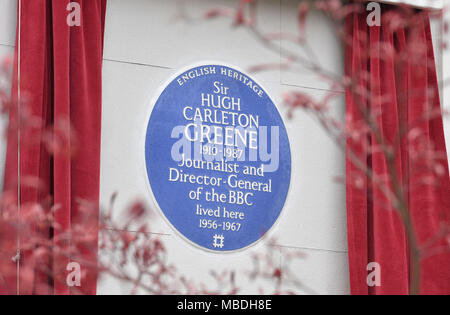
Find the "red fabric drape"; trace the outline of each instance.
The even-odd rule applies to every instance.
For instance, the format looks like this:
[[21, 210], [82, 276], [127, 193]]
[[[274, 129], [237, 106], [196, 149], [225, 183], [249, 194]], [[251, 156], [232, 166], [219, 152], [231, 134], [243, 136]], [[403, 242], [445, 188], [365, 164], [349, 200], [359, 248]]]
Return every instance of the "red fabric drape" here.
[[[402, 220], [392, 198], [388, 198], [381, 187], [388, 187], [388, 192], [401, 191], [415, 231], [414, 235], [421, 250], [420, 294], [450, 294], [450, 253], [445, 253], [446, 239], [441, 235], [442, 227], [450, 223], [450, 184], [436, 71], [428, 12], [383, 5], [381, 26], [368, 26], [366, 19], [368, 14], [364, 8], [348, 16], [346, 23], [347, 40], [346, 47], [346, 75], [354, 82], [346, 90], [347, 119], [348, 129], [353, 131], [347, 141], [347, 197], [350, 280], [352, 294], [412, 294], [412, 287], [414, 254]], [[367, 279], [369, 272], [366, 267], [373, 261], [381, 266], [381, 286], [368, 286]], [[380, 148], [382, 143], [391, 148], [393, 159], [385, 155]], [[367, 114], [373, 117], [371, 128], [369, 122]], [[395, 174], [395, 182], [389, 174]]]
[[[21, 263], [25, 267], [20, 272], [20, 294], [68, 294], [72, 293], [95, 294], [97, 277], [95, 268], [97, 259], [97, 241], [100, 156], [102, 68], [103, 42], [106, 0], [76, 0], [81, 9], [81, 26], [68, 26], [67, 17], [73, 10], [68, 12], [70, 0], [21, 0], [21, 8], [16, 45], [16, 71], [18, 51], [20, 45], [20, 88], [22, 97], [20, 159], [20, 203], [23, 208], [33, 203], [56, 205], [55, 220], [60, 228], [39, 231], [54, 240], [77, 224], [83, 224], [88, 235], [96, 235], [81, 246], [78, 257], [67, 257], [58, 253], [38, 262], [47, 264], [50, 272], [44, 272], [42, 266], [30, 270], [28, 262], [37, 260], [28, 249], [23, 249]], [[5, 191], [17, 192], [18, 162], [18, 136], [14, 129], [17, 121], [17, 109], [14, 105], [11, 110], [5, 176]], [[87, 273], [79, 287], [69, 288], [64, 281], [68, 262], [81, 262], [82, 271]], [[17, 293], [16, 274], [6, 279], [6, 284], [0, 284], [0, 293]], [[90, 220], [85, 222], [80, 213], [80, 199], [92, 204]], [[13, 98], [17, 98], [17, 82], [13, 88]], [[11, 240], [15, 240], [15, 235], [11, 235]], [[55, 280], [57, 274], [62, 278]], [[53, 202], [48, 202], [49, 195]]]

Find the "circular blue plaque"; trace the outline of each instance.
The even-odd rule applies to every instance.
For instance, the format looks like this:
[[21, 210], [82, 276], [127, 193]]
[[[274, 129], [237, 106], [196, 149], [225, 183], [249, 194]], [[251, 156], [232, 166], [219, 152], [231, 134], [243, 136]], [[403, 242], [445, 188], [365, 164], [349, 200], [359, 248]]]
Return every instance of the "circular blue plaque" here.
[[291, 154], [288, 136], [282, 119], [272, 100], [258, 83], [248, 75], [234, 68], [220, 64], [204, 64], [180, 73], [169, 82], [158, 96], [148, 122], [145, 143], [145, 157], [148, 179], [155, 200], [166, 219], [185, 239], [205, 249], [217, 252], [229, 252], [246, 248], [260, 240], [276, 222], [282, 210], [289, 190], [291, 174]]

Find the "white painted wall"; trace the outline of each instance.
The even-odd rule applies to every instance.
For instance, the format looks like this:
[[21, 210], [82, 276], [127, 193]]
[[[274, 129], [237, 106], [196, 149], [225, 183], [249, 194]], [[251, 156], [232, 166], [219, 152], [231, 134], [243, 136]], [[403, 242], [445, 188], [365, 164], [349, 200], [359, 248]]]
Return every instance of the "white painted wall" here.
[[[168, 79], [176, 69], [201, 60], [220, 60], [243, 68], [262, 63], [280, 63], [280, 53], [269, 51], [244, 29], [232, 29], [230, 20], [220, 19], [206, 22], [202, 18], [205, 11], [219, 5], [232, 6], [237, 1], [189, 1], [186, 12], [192, 20], [188, 22], [174, 22], [177, 1], [136, 0], [131, 3], [119, 0], [110, 0], [108, 5], [105, 48], [104, 79], [103, 128], [101, 201], [107, 202], [113, 192], [119, 191], [117, 208], [122, 209], [134, 198], [143, 198], [151, 205], [151, 199], [146, 186], [146, 174], [142, 166], [141, 136], [146, 127], [147, 99], [153, 97], [158, 87]], [[304, 71], [293, 73], [277, 70], [256, 74], [257, 78], [279, 106], [284, 116], [291, 142], [293, 163], [293, 177], [291, 191], [283, 213], [271, 236], [276, 238], [278, 244], [292, 251], [304, 253], [306, 257], [296, 266], [298, 274], [310, 288], [319, 293], [349, 293], [346, 235], [345, 187], [332, 181], [334, 177], [344, 175], [344, 156], [313, 119], [302, 112], [298, 112], [293, 120], [286, 120], [286, 110], [281, 107], [281, 95], [283, 91], [295, 89], [319, 97], [325, 93], [329, 86], [313, 75]], [[156, 214], [153, 224], [153, 232], [164, 234], [163, 240], [168, 246], [171, 259], [188, 278], [208, 282], [207, 270], [212, 268], [243, 271], [249, 267], [251, 253], [255, 250], [262, 250], [261, 246], [239, 254], [219, 256], [196, 249], [178, 237], [170, 227]], [[343, 73], [343, 50], [333, 32], [333, 27], [322, 15], [314, 13], [308, 20], [308, 38], [320, 62], [337, 73]], [[296, 31], [296, 1], [286, 0], [264, 0], [258, 10], [262, 28], [269, 32]], [[120, 293], [127, 289], [109, 280], [100, 286], [100, 293]], [[343, 119], [344, 111], [344, 96], [342, 92], [334, 103], [336, 114]], [[258, 293], [254, 287], [245, 287], [244, 293]], [[283, 262], [282, 254], [278, 261]]]
[[[444, 23], [441, 24], [441, 28], [442, 42], [447, 45], [447, 49], [444, 50], [442, 54], [442, 90], [443, 106], [447, 113], [444, 120], [444, 125], [446, 140], [448, 154], [450, 149], [450, 34], [449, 30], [445, 31], [444, 24], [450, 25], [450, 12], [447, 10], [450, 9], [450, 4], [446, 4], [446, 8], [444, 11], [444, 18], [443, 16]], [[450, 159], [449, 162], [450, 165]]]
[[[269, 52], [244, 30], [231, 28], [230, 21], [221, 19], [205, 22], [201, 17], [204, 11], [218, 5], [232, 5], [237, 0], [191, 0], [185, 10], [191, 18], [188, 23], [175, 20], [177, 0], [139, 0], [109, 0], [107, 14], [104, 63], [101, 180], [101, 203], [106, 206], [113, 192], [119, 192], [117, 211], [124, 209], [132, 200], [143, 199], [150, 205], [151, 199], [146, 187], [146, 174], [141, 165], [141, 138], [146, 126], [147, 100], [153, 96], [157, 89], [177, 68], [205, 59], [221, 60], [243, 68], [264, 62], [280, 62], [280, 53]], [[292, 188], [283, 213], [271, 236], [277, 238], [277, 260], [282, 264], [285, 258], [280, 249], [306, 254], [304, 258], [294, 267], [299, 278], [309, 287], [319, 294], [347, 294], [349, 290], [346, 231], [345, 187], [334, 182], [333, 177], [345, 175], [344, 155], [327, 136], [312, 118], [299, 111], [292, 120], [287, 120], [285, 110], [279, 105], [287, 126], [292, 148], [293, 168]], [[240, 254], [228, 255], [215, 255], [198, 250], [185, 242], [156, 214], [152, 223], [154, 233], [160, 233], [169, 251], [169, 258], [189, 278], [205, 282], [210, 281], [206, 271], [212, 268], [242, 270], [247, 268], [250, 261], [249, 254], [262, 249], [263, 244]], [[320, 13], [313, 13], [308, 20], [308, 39], [321, 64], [338, 73], [343, 73], [343, 50], [333, 32], [334, 28]], [[255, 75], [277, 104], [281, 104], [282, 91], [295, 89], [320, 98], [330, 87], [321, 80], [305, 71], [294, 73], [278, 70]], [[287, 31], [296, 32], [296, 0], [263, 0], [259, 9], [259, 16], [263, 30], [274, 32]], [[15, 0], [0, 0], [0, 55], [13, 51], [16, 13]], [[129, 287], [107, 277], [99, 286], [99, 294], [129, 293]], [[342, 119], [344, 112], [344, 96], [341, 91], [333, 105], [335, 114]], [[3, 148], [0, 152], [0, 181], [3, 174]], [[245, 293], [258, 293], [255, 287], [245, 285]], [[444, 73], [450, 74], [450, 69], [445, 69]], [[445, 97], [447, 107], [449, 92]]]
[[[6, 57], [14, 55], [14, 50], [16, 26], [16, 0], [0, 0], [0, 62]], [[7, 118], [0, 115], [0, 191], [2, 191], [3, 187], [4, 168], [6, 151], [6, 144], [4, 130], [7, 126]], [[0, 82], [0, 85], [9, 89], [9, 82]]]
[[[106, 203], [113, 192], [119, 191], [117, 209], [123, 209], [132, 198], [143, 198], [149, 205], [153, 205], [146, 189], [146, 174], [141, 165], [141, 136], [146, 126], [147, 101], [175, 70], [191, 63], [203, 60], [220, 60], [244, 68], [261, 63], [278, 63], [281, 54], [270, 52], [244, 30], [232, 29], [228, 20], [203, 21], [201, 17], [203, 12], [217, 5], [233, 5], [233, 1], [217, 0], [211, 1], [197, 0], [189, 2], [186, 13], [190, 18], [189, 23], [173, 20], [177, 13], [176, 1], [137, 0], [132, 3], [119, 0], [110, 0], [107, 13], [104, 73], [104, 96], [101, 199]], [[271, 236], [277, 239], [278, 247], [307, 255], [295, 267], [297, 275], [309, 287], [319, 294], [347, 294], [349, 290], [346, 230], [345, 187], [333, 182], [333, 177], [345, 175], [344, 155], [309, 115], [298, 112], [293, 120], [287, 120], [284, 109], [280, 107], [287, 126], [292, 148], [293, 166], [292, 188], [283, 213]], [[188, 278], [209, 282], [206, 270], [213, 268], [243, 270], [250, 261], [249, 254], [256, 250], [263, 250], [260, 246], [238, 255], [216, 255], [204, 252], [192, 247], [179, 238], [169, 226], [156, 213], [153, 224], [153, 232], [160, 233], [169, 250], [169, 257]], [[336, 73], [343, 73], [343, 51], [334, 33], [333, 25], [319, 13], [314, 13], [309, 16], [306, 36], [320, 63]], [[331, 87], [308, 71], [294, 72], [275, 70], [255, 75], [277, 104], [281, 104], [281, 92], [294, 89], [308, 93], [314, 97], [320, 97]], [[274, 32], [296, 32], [296, 6], [298, 2], [294, 0], [266, 0], [261, 3], [258, 14], [263, 30]], [[100, 284], [100, 293], [116, 293], [127, 292], [128, 287], [110, 279]], [[343, 120], [345, 107], [343, 93], [333, 103], [335, 114]], [[439, 25], [433, 22], [436, 44], [440, 38]], [[255, 287], [245, 284], [245, 293], [258, 293]], [[438, 53], [438, 66], [442, 67], [442, 59]], [[280, 251], [280, 266], [285, 257]]]

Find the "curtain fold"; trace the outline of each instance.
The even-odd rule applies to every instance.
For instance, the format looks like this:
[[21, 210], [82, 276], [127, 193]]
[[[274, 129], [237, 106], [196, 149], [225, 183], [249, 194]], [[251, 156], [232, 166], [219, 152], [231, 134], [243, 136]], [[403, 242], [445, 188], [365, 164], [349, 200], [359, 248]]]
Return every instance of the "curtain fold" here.
[[[367, 13], [363, 7], [348, 16], [346, 23], [346, 75], [352, 82], [346, 90], [347, 120], [347, 129], [355, 131], [347, 140], [347, 198], [350, 281], [352, 294], [407, 294], [414, 293], [413, 283], [419, 283], [421, 294], [450, 294], [450, 253], [446, 251], [445, 227], [450, 227], [450, 182], [438, 86], [428, 12], [387, 5], [383, 5], [381, 25], [369, 27], [367, 23]], [[368, 284], [368, 263], [378, 263], [381, 268], [381, 283], [374, 286]], [[413, 263], [420, 261], [420, 269]]]
[[[106, 0], [77, 0], [81, 10], [81, 26], [70, 26], [67, 19], [70, 13], [78, 13], [69, 7], [70, 0], [22, 0], [19, 14], [16, 47], [16, 59], [12, 98], [17, 102], [17, 84], [20, 84], [21, 98], [20, 113], [17, 106], [11, 106], [4, 189], [19, 198], [23, 216], [28, 214], [28, 205], [41, 204], [47, 214], [54, 210], [54, 218], [57, 228], [29, 227], [55, 244], [56, 251], [43, 257], [37, 257], [33, 248], [22, 248], [19, 274], [14, 273], [0, 285], [0, 293], [41, 294], [96, 294], [97, 271], [96, 270], [100, 158], [102, 67], [103, 45]], [[59, 249], [70, 247], [64, 233], [76, 227], [82, 227], [87, 236], [84, 242], [75, 244], [77, 251], [72, 255], [62, 254]], [[67, 267], [70, 262], [79, 262], [83, 272], [81, 287], [69, 287], [66, 282]], [[90, 205], [89, 221], [81, 208]], [[11, 245], [17, 242], [17, 235], [10, 235]], [[20, 147], [17, 129], [20, 120]], [[22, 241], [25, 245], [28, 235], [22, 235]], [[17, 61], [20, 46], [20, 67]], [[12, 253], [0, 257], [14, 257]], [[20, 80], [16, 76], [20, 68]]]

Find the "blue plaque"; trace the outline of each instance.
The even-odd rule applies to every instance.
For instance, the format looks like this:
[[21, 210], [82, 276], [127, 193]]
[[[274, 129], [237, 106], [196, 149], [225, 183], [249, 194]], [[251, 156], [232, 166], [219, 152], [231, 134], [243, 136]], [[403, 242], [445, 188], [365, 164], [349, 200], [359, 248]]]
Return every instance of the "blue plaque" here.
[[157, 97], [148, 122], [145, 141], [145, 158], [147, 175], [154, 198], [162, 213], [173, 228], [193, 244], [214, 252], [229, 252], [244, 249], [260, 240], [276, 222], [282, 210], [289, 190], [291, 174], [291, 154], [288, 136], [282, 119], [273, 102], [261, 86], [250, 76], [234, 68], [220, 64], [211, 63], [194, 67], [180, 73], [168, 83]]

